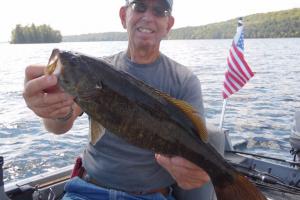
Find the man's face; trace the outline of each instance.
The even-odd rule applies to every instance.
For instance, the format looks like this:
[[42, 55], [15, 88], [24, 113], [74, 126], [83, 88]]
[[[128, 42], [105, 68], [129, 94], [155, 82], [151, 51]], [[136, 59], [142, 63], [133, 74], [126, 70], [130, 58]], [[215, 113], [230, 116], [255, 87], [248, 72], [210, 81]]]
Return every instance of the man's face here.
[[165, 15], [159, 15], [163, 13], [160, 11], [166, 11], [167, 7], [163, 0], [137, 0], [136, 3], [131, 4], [127, 7], [122, 7], [120, 11], [120, 15], [123, 27], [127, 29], [129, 37], [129, 45], [136, 49], [143, 48], [155, 48], [159, 49], [159, 45], [161, 40], [167, 35], [174, 23], [174, 18], [166, 12]]

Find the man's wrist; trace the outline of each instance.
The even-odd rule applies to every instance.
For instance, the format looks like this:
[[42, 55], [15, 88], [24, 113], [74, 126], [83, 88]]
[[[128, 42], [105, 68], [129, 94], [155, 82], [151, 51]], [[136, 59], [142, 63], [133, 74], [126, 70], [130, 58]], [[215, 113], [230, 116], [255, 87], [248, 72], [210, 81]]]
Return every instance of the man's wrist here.
[[73, 116], [74, 110], [71, 105], [69, 113], [63, 117], [56, 118], [55, 121], [62, 122], [66, 122]]

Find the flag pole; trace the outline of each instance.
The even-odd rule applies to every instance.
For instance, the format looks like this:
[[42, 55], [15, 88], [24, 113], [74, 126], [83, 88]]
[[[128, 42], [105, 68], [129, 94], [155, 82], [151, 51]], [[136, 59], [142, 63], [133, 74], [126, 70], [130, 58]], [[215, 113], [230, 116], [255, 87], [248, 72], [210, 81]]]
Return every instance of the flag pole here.
[[226, 107], [227, 101], [227, 99], [224, 99], [223, 104], [221, 116], [219, 127], [219, 130], [222, 131], [224, 119]]
[[241, 16], [238, 20], [238, 25], [236, 33], [233, 40], [232, 45], [230, 49], [230, 53], [227, 59], [227, 70], [225, 73], [225, 79], [223, 85], [224, 86], [223, 91], [223, 100], [224, 98], [220, 122], [219, 126], [219, 130], [222, 131], [225, 113], [226, 108], [227, 100], [228, 97], [241, 89], [250, 79], [250, 78], [254, 76], [254, 74], [247, 63], [244, 58], [244, 42], [243, 23], [243, 19]]

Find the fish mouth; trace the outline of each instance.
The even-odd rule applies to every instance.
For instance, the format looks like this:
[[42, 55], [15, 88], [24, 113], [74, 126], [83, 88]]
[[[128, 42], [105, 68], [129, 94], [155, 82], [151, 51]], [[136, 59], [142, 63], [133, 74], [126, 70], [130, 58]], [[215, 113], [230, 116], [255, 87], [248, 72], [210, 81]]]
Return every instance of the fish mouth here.
[[52, 55], [49, 60], [48, 65], [47, 65], [45, 70], [45, 74], [50, 75], [55, 74], [53, 75], [59, 76], [61, 74], [63, 66], [59, 58], [58, 53], [57, 55], [54, 51], [56, 50], [54, 50]]

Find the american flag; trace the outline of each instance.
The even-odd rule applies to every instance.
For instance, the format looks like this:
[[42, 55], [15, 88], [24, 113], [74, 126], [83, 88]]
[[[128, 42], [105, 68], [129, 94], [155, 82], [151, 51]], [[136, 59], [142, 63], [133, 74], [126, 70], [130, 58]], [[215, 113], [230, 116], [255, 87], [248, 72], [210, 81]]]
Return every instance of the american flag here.
[[242, 18], [240, 18], [238, 24], [237, 31], [231, 46], [229, 55], [227, 59], [227, 70], [225, 74], [224, 86], [222, 94], [223, 95], [223, 99], [227, 99], [229, 96], [233, 94], [239, 90], [248, 82], [250, 78], [254, 76], [254, 74], [247, 63], [244, 58], [244, 38], [243, 25]]

